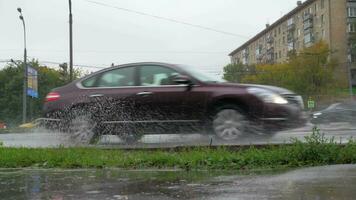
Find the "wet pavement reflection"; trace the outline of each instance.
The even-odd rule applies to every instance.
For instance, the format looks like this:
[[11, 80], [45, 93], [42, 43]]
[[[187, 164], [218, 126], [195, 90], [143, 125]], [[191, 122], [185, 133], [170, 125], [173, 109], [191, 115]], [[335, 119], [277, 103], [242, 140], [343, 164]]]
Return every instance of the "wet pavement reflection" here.
[[0, 199], [51, 199], [55, 200], [66, 199], [110, 199], [123, 200], [136, 199], [140, 200], [161, 199], [354, 199], [356, 195], [356, 165], [339, 165], [291, 170], [287, 171], [262, 171], [246, 173], [231, 171], [210, 172], [206, 171], [141, 171], [113, 169], [83, 170], [58, 170], [22, 169], [6, 169], [0, 170]]

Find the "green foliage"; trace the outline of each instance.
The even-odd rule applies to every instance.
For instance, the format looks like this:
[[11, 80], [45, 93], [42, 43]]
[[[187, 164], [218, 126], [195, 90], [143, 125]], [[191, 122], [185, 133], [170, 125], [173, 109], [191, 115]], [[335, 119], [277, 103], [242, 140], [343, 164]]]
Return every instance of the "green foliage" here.
[[[291, 54], [287, 63], [275, 64], [259, 65], [247, 75], [243, 76], [241, 82], [246, 83], [251, 83], [273, 85], [287, 88], [299, 94], [301, 94], [305, 97], [327, 95], [334, 95], [337, 88], [343, 86], [345, 78], [341, 73], [335, 71], [336, 67], [336, 61], [329, 59], [330, 51], [328, 45], [322, 41], [312, 46], [303, 50], [296, 54]], [[229, 80], [235, 80], [230, 76], [240, 78], [242, 75], [236, 75], [230, 69], [224, 76], [229, 77]], [[340, 77], [334, 75], [339, 73]]]
[[[0, 121], [4, 121], [10, 128], [15, 126], [21, 123], [22, 115], [22, 105], [23, 83], [23, 69], [24, 71], [23, 63], [15, 64], [11, 63], [6, 66], [0, 72]], [[59, 70], [40, 65], [37, 60], [33, 60], [29, 62], [30, 66], [38, 70], [38, 79], [39, 99], [28, 97], [27, 98], [28, 103], [27, 108], [28, 118], [36, 118], [40, 116], [44, 99], [48, 92], [54, 88], [64, 85], [69, 82], [69, 74], [67, 69], [63, 63]], [[76, 70], [75, 75], [77, 78], [80, 74], [80, 71]]]
[[248, 66], [241, 64], [243, 63], [238, 63], [236, 64], [229, 64], [224, 67], [224, 74], [223, 78], [228, 81], [231, 82], [241, 82], [242, 79], [247, 75], [255, 71], [254, 66]]
[[95, 168], [116, 167], [129, 169], [160, 168], [178, 168], [187, 170], [200, 169], [218, 169], [241, 170], [252, 169], [281, 168], [338, 164], [356, 164], [356, 143], [351, 140], [348, 144], [341, 145], [335, 142], [333, 138], [329, 139], [325, 138], [316, 128], [310, 136], [305, 137], [305, 142], [294, 139], [293, 144], [280, 146], [268, 145], [263, 148], [257, 148], [253, 146], [247, 149], [243, 149], [236, 151], [230, 150], [225, 147], [220, 147], [216, 149], [206, 148], [183, 149], [182, 151], [165, 151], [161, 150], [155, 151], [131, 150], [130, 151], [116, 150], [108, 150], [93, 148], [45, 148], [41, 149], [27, 148], [12, 148], [0, 147], [0, 168], [32, 167], [55, 168]]

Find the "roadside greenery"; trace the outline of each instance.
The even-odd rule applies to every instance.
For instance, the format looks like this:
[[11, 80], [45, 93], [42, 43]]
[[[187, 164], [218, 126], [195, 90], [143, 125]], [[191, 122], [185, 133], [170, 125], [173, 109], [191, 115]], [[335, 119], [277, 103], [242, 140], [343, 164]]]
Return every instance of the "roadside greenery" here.
[[[18, 64], [10, 63], [0, 70], [0, 121], [5, 122], [8, 128], [14, 127], [21, 123], [22, 115], [22, 105], [23, 83], [23, 73], [24, 67], [22, 62], [16, 63]], [[28, 97], [27, 113], [29, 119], [35, 119], [41, 115], [42, 107], [43, 102], [45, 97], [50, 90], [57, 87], [64, 85], [69, 82], [69, 70], [66, 63], [59, 65], [57, 69], [44, 66], [40, 65], [37, 60], [33, 60], [29, 62], [30, 66], [38, 70], [38, 79], [39, 99]], [[75, 77], [80, 77], [81, 72], [75, 69]]]
[[335, 95], [340, 96], [347, 94], [348, 93], [338, 92], [347, 88], [347, 71], [336, 60], [330, 59], [330, 50], [327, 44], [321, 41], [308, 48], [307, 48], [296, 54], [291, 53], [287, 62], [279, 64], [269, 64], [253, 66], [244, 66], [241, 64], [227, 65], [224, 69], [224, 79], [234, 82], [262, 84], [273, 85], [283, 87], [302, 95], [306, 98], [313, 97], [318, 100], [319, 99], [328, 98]]
[[127, 169], [168, 168], [172, 169], [197, 170], [205, 169], [212, 170], [244, 170], [274, 168], [283, 168], [339, 164], [352, 164], [356, 163], [356, 143], [350, 140], [347, 144], [341, 145], [333, 139], [327, 139], [317, 130], [310, 136], [306, 137], [306, 143], [295, 139], [291, 145], [268, 145], [263, 148], [257, 148], [253, 146], [246, 149], [234, 150], [225, 147], [221, 147], [216, 149], [210, 148], [189, 148], [178, 151], [151, 150], [109, 150], [94, 148], [36, 148], [14, 148], [0, 147], [0, 168], [36, 167], [43, 168], [98, 168], [115, 167]]

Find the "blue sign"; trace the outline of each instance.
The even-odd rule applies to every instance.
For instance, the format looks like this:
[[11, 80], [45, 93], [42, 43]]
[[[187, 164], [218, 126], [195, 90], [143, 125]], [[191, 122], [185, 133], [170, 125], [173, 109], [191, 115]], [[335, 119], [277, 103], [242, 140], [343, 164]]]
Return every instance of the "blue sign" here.
[[30, 96], [34, 98], [38, 98], [38, 74], [37, 70], [33, 68], [28, 66], [27, 69], [27, 95]]

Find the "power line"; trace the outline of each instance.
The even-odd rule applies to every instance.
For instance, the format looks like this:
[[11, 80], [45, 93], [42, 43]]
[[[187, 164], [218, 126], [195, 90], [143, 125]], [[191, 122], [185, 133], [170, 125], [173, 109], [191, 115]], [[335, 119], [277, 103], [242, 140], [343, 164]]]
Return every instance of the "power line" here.
[[[138, 54], [142, 53], [143, 54], [226, 54], [229, 52], [225, 51], [171, 51], [173, 50], [165, 51], [110, 51], [86, 50], [76, 50], [77, 53], [100, 53], [107, 54], [105, 53], [111, 54], [109, 53], [116, 54], [121, 54], [119, 53], [125, 54], [129, 54], [133, 53]], [[52, 53], [59, 52], [57, 53], [67, 52], [67, 50], [47, 50], [31, 49], [32, 52], [54, 52]], [[18, 51], [18, 49], [0, 49], [0, 51]]]
[[175, 23], [193, 27], [202, 29], [219, 33], [232, 36], [240, 37], [246, 39], [251, 38], [248, 36], [242, 35], [224, 31], [208, 27], [200, 25], [190, 23], [170, 18], [163, 17], [146, 13], [144, 12], [134, 10], [116, 6], [111, 5], [104, 3], [99, 2], [90, 0], [84, 0], [90, 3], [95, 4], [106, 7], [112, 8], [123, 11], [133, 13], [144, 16], [147, 16], [161, 20], [163, 20]]
[[[75, 64], [74, 64], [72, 65], [76, 67], [92, 68], [97, 68], [99, 69], [108, 68], [106, 67], [93, 66], [89, 65]], [[41, 60], [43, 61], [39, 60], [38, 62], [44, 64], [42, 63], [49, 64], [59, 64], [57, 65], [63, 64], [63, 62], [47, 61]], [[107, 66], [109, 66], [108, 64]]]
[[[101, 67], [92, 65], [78, 64], [73, 64], [73, 66], [79, 67], [90, 68], [94, 68], [101, 69], [106, 68], [110, 66], [109, 64], [97, 64], [100, 65], [104, 65], [107, 67]], [[39, 62], [39, 63], [46, 64], [52, 64], [59, 65], [65, 63], [65, 62], [52, 61], [44, 60], [40, 60], [36, 58], [32, 57], [28, 57], [31, 58]]]
[[[222, 70], [222, 68], [214, 66], [206, 66], [196, 65], [197, 69], [207, 72], [212, 73], [220, 73]], [[107, 68], [111, 66], [111, 64], [97, 64], [96, 66], [92, 65], [78, 64], [74, 64], [74, 66], [79, 67], [89, 68], [93, 68], [102, 69]], [[65, 62], [52, 61], [46, 60], [40, 60], [36, 58], [30, 56], [28, 57], [37, 61], [42, 64], [50, 64], [59, 65], [65, 63]], [[0, 63], [7, 63], [11, 62], [11, 59], [0, 59]], [[102, 65], [102, 67], [101, 67], [97, 65]], [[15, 58], [14, 60], [16, 61]]]

